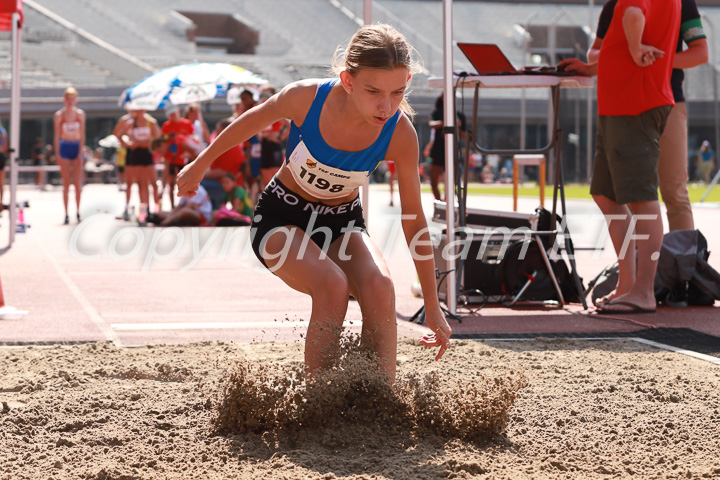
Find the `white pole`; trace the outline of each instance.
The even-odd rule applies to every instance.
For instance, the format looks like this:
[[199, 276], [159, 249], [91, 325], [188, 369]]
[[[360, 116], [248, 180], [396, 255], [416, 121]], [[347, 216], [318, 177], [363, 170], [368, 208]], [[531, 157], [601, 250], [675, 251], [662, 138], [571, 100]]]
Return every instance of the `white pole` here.
[[[441, 133], [445, 135], [446, 183], [445, 193], [446, 199], [446, 225], [448, 242], [455, 243], [455, 174], [454, 170], [455, 146], [455, 99], [453, 93], [453, 49], [452, 12], [452, 0], [443, 0], [443, 36], [444, 58], [444, 131]], [[455, 315], [457, 308], [457, 276], [454, 252], [450, 253], [446, 260], [448, 273], [447, 278], [447, 299], [446, 303], [450, 312]]]
[[364, 0], [363, 20], [365, 25], [368, 25], [372, 23], [372, 0]]
[[[526, 148], [526, 88], [521, 88], [521, 103], [520, 126], [520, 149], [523, 150]], [[527, 23], [525, 29], [523, 45], [523, 66], [528, 65], [528, 55], [531, 41], [530, 36], [527, 30]]]
[[718, 71], [717, 60], [716, 53], [717, 55], [717, 46], [715, 34], [715, 28], [714, 24], [707, 15], [703, 15], [704, 22], [708, 24], [710, 28], [711, 37], [711, 61], [713, 73], [712, 77], [713, 85], [713, 95], [715, 134], [715, 144], [714, 146], [716, 151], [720, 151], [720, 115], [718, 93], [717, 75]]
[[[363, 207], [363, 213], [366, 223], [368, 222], [369, 214], [369, 176], [365, 181], [365, 182], [361, 190], [361, 199]], [[363, 9], [363, 19], [364, 25], [370, 25], [372, 22], [372, 0], [364, 0]]]
[[[720, 127], [720, 114], [718, 100], [717, 67], [717, 56], [716, 58], [717, 47], [714, 24], [707, 15], [702, 15], [703, 20], [710, 28], [710, 32], [711, 64], [713, 71], [712, 79], [713, 83], [713, 98], [714, 114], [715, 136], [715, 147], [716, 151], [720, 151]], [[699, 202], [704, 202], [720, 178], [720, 169], [711, 181]]]
[[[591, 178], [591, 173], [593, 154], [594, 153], [592, 148], [593, 142], [592, 131], [593, 133], [593, 114], [592, 112], [593, 100], [595, 96], [595, 89], [593, 88], [587, 90], [587, 118], [586, 122], [587, 130], [586, 132], [587, 136], [586, 159], [586, 180], [589, 182]], [[593, 14], [594, 0], [589, 0], [588, 5], [588, 23], [589, 31], [592, 32], [594, 27]], [[590, 41], [593, 41], [593, 36], [591, 34]]]
[[[549, 63], [552, 67], [557, 64], [556, 56], [557, 38], [557, 24], [563, 11], [562, 9], [553, 19], [547, 28], [548, 42], [548, 49]], [[554, 112], [554, 102], [553, 89], [549, 89], [548, 95], [547, 112], [547, 138], [549, 143], [552, 142], [556, 132], [554, 119], [557, 112]], [[555, 169], [558, 167], [555, 161], [551, 161], [546, 164], [548, 166], [546, 175], [551, 179], [555, 179]], [[553, 147], [548, 154], [548, 158], [555, 158], [556, 147]], [[557, 160], [562, 164], [562, 158]]]
[[20, 67], [21, 61], [20, 54], [21, 50], [20, 15], [14, 12], [11, 17], [12, 25], [12, 74], [11, 97], [10, 136], [10, 142], [9, 144], [11, 149], [9, 157], [10, 173], [10, 194], [9, 213], [10, 217], [9, 232], [9, 247], [14, 241], [17, 224], [16, 207], [17, 197], [16, 193], [18, 181], [17, 159], [19, 154], [20, 122]]

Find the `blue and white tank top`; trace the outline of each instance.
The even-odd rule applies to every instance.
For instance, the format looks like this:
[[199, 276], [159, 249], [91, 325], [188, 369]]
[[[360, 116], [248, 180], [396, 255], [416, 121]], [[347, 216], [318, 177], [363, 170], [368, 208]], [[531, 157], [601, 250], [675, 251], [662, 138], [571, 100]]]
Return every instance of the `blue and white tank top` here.
[[400, 109], [387, 121], [375, 142], [365, 150], [354, 152], [345, 152], [333, 148], [326, 143], [319, 130], [319, 120], [323, 104], [338, 79], [329, 79], [319, 85], [313, 102], [301, 128], [292, 121], [286, 149], [287, 153], [286, 162], [296, 181], [305, 192], [319, 199], [328, 199], [341, 198], [364, 184], [365, 180], [385, 158], [388, 147], [401, 114]]

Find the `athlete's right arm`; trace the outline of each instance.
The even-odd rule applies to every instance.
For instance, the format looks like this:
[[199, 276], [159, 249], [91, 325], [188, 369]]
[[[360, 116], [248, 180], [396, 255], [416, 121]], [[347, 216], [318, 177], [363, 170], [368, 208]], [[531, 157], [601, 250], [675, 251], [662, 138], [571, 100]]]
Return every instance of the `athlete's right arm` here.
[[316, 83], [305, 81], [290, 84], [266, 101], [246, 111], [232, 122], [227, 128], [223, 130], [209, 146], [199, 154], [195, 160], [182, 169], [177, 178], [178, 196], [193, 196], [205, 172], [216, 158], [231, 148], [246, 141], [258, 132], [264, 129], [280, 119], [287, 118], [297, 122], [304, 117], [314, 96]]
[[596, 36], [592, 44], [587, 53], [588, 63], [596, 63], [599, 59], [599, 54], [600, 50], [603, 40], [604, 39]]
[[60, 110], [54, 114], [53, 118], [54, 126], [54, 132], [53, 143], [54, 151], [57, 157], [60, 158], [59, 153], [59, 145], [60, 137], [61, 121], [62, 115]]
[[127, 148], [129, 145], [123, 140], [123, 136], [127, 131], [132, 124], [131, 120], [128, 116], [124, 115], [118, 120], [118, 122], [113, 130], [113, 134], [118, 140], [122, 146]]

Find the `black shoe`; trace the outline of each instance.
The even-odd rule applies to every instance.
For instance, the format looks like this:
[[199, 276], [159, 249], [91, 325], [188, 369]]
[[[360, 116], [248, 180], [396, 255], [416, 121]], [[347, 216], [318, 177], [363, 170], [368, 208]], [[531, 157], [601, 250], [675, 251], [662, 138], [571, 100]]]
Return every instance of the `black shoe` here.
[[81, 221], [81, 217], [79, 213], [76, 214], [78, 223], [82, 222]]
[[67, 215], [65, 215], [64, 222], [65, 225], [69, 224], [69, 216]]

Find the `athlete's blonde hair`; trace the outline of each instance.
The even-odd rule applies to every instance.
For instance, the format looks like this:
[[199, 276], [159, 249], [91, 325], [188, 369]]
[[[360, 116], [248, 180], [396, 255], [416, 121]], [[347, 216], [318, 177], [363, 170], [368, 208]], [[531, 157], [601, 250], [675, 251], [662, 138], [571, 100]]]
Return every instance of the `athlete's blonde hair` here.
[[[392, 26], [385, 24], [374, 24], [361, 27], [354, 35], [343, 52], [341, 47], [337, 48], [333, 61], [333, 71], [337, 74], [344, 70], [353, 75], [364, 68], [385, 69], [390, 70], [400, 67], [405, 67], [411, 75], [422, 71], [417, 61], [413, 59], [414, 48], [409, 44], [403, 35]], [[412, 107], [408, 104], [406, 91], [406, 96], [400, 105], [400, 109], [411, 119], [414, 114]]]

